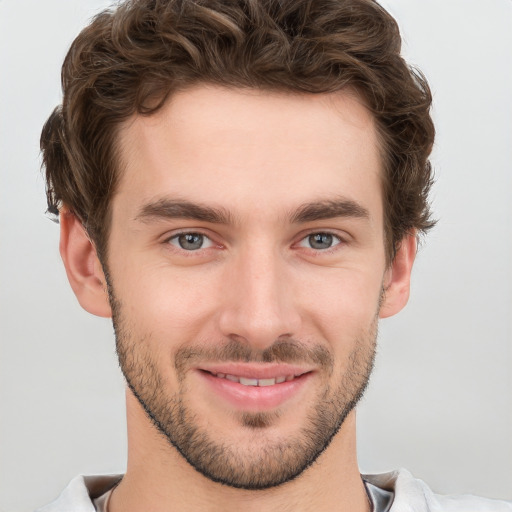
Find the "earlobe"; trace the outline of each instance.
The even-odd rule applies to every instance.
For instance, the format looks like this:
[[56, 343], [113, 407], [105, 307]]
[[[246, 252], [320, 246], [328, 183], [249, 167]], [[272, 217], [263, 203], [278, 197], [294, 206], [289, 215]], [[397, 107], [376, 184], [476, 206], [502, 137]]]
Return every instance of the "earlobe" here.
[[383, 300], [381, 306], [379, 317], [384, 318], [392, 316], [399, 312], [408, 302], [410, 290], [410, 279], [417, 248], [416, 237], [416, 233], [412, 233], [405, 236], [402, 240], [395, 256], [385, 275], [383, 286], [384, 290]]
[[102, 267], [97, 255], [96, 250], [79, 219], [71, 212], [63, 207], [60, 212], [60, 253], [63, 260], [69, 282], [81, 306], [87, 311], [95, 315], [103, 317], [110, 317], [111, 315], [106, 282]]

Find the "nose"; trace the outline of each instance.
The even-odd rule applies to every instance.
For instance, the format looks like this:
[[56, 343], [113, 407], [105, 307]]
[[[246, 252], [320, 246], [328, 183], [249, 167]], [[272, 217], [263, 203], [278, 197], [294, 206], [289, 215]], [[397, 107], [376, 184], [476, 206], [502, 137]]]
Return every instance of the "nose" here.
[[223, 306], [220, 314], [219, 323], [220, 330], [225, 337], [244, 341], [257, 350], [264, 350], [280, 338], [297, 336], [301, 325], [301, 317], [299, 309], [294, 299], [293, 280], [285, 261], [274, 251], [261, 249], [249, 251], [239, 255], [226, 269], [226, 278], [223, 287]]

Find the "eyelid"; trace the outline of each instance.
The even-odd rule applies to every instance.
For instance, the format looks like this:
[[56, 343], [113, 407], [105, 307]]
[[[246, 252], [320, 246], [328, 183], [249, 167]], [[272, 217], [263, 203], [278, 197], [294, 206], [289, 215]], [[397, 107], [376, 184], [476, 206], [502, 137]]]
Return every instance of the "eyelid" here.
[[[310, 251], [316, 255], [328, 254], [337, 250], [338, 250], [349, 242], [350, 236], [347, 234], [341, 233], [337, 230], [329, 229], [319, 229], [318, 228], [309, 230], [298, 235], [298, 241], [294, 245], [294, 246], [306, 249]], [[306, 245], [305, 244], [310, 236], [314, 235], [316, 234], [326, 234], [331, 236], [337, 240], [337, 243], [328, 248], [324, 249], [315, 249]]]
[[187, 252], [196, 252], [200, 250], [207, 249], [213, 246], [214, 244], [210, 237], [201, 233], [195, 232], [188, 233], [182, 233], [176, 234], [169, 238], [168, 241], [169, 244], [174, 245], [173, 242], [177, 240], [176, 248], [182, 250], [188, 250], [179, 246], [179, 238], [184, 235], [198, 235], [202, 237], [203, 244], [199, 248], [194, 250], [191, 249]]
[[300, 240], [299, 239], [299, 244], [307, 240], [312, 236], [317, 235], [328, 235], [337, 240], [338, 241], [337, 245], [342, 242], [342, 238], [337, 235], [333, 233], [325, 231], [317, 231], [319, 232], [314, 232], [310, 233], [305, 236]]
[[[175, 249], [181, 252], [192, 253], [215, 247], [221, 248], [225, 245], [215, 240], [215, 236], [210, 233], [208, 229], [189, 227], [179, 229], [166, 233], [162, 239], [162, 243], [170, 245]], [[316, 228], [302, 232], [297, 236], [298, 240], [292, 245], [309, 249], [315, 253], [321, 253], [325, 254], [335, 250], [340, 246], [349, 243], [350, 235], [341, 233], [337, 230]], [[169, 242], [176, 240], [179, 236], [187, 234], [197, 234], [202, 236], [209, 242], [207, 247], [202, 247], [194, 251], [189, 251]], [[331, 247], [324, 249], [316, 249], [302, 245], [309, 237], [316, 234], [328, 234], [338, 241]]]
[[[202, 228], [195, 228], [183, 228], [175, 230], [171, 232], [166, 233], [162, 239], [162, 243], [170, 246], [174, 249], [183, 253], [191, 253], [198, 252], [202, 250], [209, 249], [213, 247], [220, 247], [223, 245], [215, 241], [215, 237], [210, 233], [206, 230]], [[180, 236], [189, 234], [195, 234], [203, 236], [205, 240], [208, 240], [209, 242], [207, 247], [202, 247], [196, 250], [187, 250], [180, 247], [179, 248], [179, 244], [175, 244], [171, 243], [173, 240], [177, 240]]]

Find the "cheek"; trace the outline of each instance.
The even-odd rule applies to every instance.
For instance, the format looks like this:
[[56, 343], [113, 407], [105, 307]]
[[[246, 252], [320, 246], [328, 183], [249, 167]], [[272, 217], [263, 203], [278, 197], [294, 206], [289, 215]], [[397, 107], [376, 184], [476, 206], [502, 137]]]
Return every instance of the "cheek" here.
[[135, 329], [152, 333], [157, 339], [167, 340], [175, 335], [184, 336], [199, 336], [207, 318], [211, 316], [218, 301], [218, 296], [221, 291], [221, 285], [218, 281], [218, 277], [213, 272], [202, 272], [196, 268], [192, 273], [190, 269], [176, 268], [165, 265], [146, 266], [140, 265], [124, 268], [124, 275], [118, 275], [115, 287], [118, 298], [122, 301], [123, 311]]
[[310, 286], [310, 293], [302, 294], [306, 310], [311, 314], [309, 319], [314, 325], [314, 329], [321, 334], [328, 341], [336, 345], [340, 343], [347, 347], [352, 346], [355, 340], [365, 336], [372, 327], [378, 313], [379, 303], [382, 287], [382, 276], [377, 272], [373, 274], [366, 271], [360, 271], [344, 269], [334, 269], [323, 282], [322, 286]]

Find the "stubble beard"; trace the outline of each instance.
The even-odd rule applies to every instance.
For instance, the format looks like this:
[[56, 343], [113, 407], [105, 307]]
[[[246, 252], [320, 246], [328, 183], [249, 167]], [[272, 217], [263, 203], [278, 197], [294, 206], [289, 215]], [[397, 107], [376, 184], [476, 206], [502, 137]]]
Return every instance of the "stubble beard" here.
[[[366, 390], [373, 367], [376, 346], [378, 314], [368, 327], [361, 332], [348, 359], [345, 371], [333, 380], [334, 359], [324, 346], [307, 346], [296, 340], [279, 340], [263, 352], [256, 354], [245, 344], [232, 340], [205, 350], [205, 344], [179, 349], [173, 358], [179, 385], [175, 393], [171, 395], [149, 348], [150, 333], [140, 339], [135, 339], [123, 316], [121, 304], [115, 297], [110, 286], [110, 297], [119, 363], [128, 386], [156, 428], [193, 468], [210, 480], [235, 488], [258, 490], [279, 486], [301, 475], [320, 455], [328, 446]], [[243, 447], [214, 438], [209, 429], [202, 425], [187, 400], [186, 372], [194, 360], [209, 361], [281, 362], [286, 363], [314, 363], [320, 366], [327, 385], [307, 415], [305, 423], [295, 437], [271, 441], [265, 439], [265, 430], [279, 420], [279, 413], [243, 413], [237, 418], [241, 427], [249, 430], [253, 438]]]

